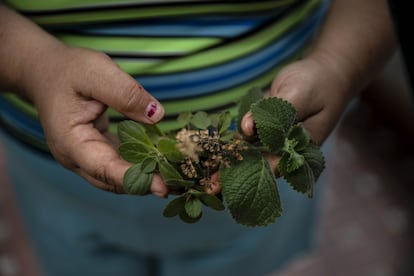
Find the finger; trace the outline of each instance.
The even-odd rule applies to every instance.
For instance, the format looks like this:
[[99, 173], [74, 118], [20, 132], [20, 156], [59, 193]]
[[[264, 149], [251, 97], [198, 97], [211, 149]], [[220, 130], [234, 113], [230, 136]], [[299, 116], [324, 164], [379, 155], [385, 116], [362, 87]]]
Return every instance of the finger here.
[[[98, 132], [98, 130], [86, 125], [80, 125], [75, 128], [73, 136], [78, 136], [77, 138], [72, 137], [73, 141], [77, 141], [69, 150], [76, 165], [78, 167], [77, 172], [94, 185], [105, 190], [115, 192], [123, 192], [123, 180], [125, 173], [131, 165], [130, 163], [122, 159], [111, 145], [109, 141]], [[164, 197], [168, 194], [168, 190], [161, 178], [158, 176], [154, 175], [152, 184], [150, 190], [150, 192], [158, 196]]]
[[[112, 61], [104, 60], [102, 66], [99, 62], [100, 68], [95, 70], [92, 69], [88, 71], [86, 86], [84, 84], [76, 90], [81, 92], [83, 96], [95, 99], [113, 108], [127, 117], [140, 122], [150, 124], [158, 122], [164, 116], [164, 110], [161, 104], [140, 85], [137, 81], [117, 67]], [[96, 68], [97, 66], [92, 67]]]
[[247, 112], [243, 117], [241, 123], [241, 128], [243, 132], [244, 135], [249, 137], [255, 135], [257, 131], [255, 123], [253, 119], [252, 114], [251, 112]]
[[280, 177], [280, 174], [278, 168], [278, 164], [281, 158], [280, 156], [277, 156], [273, 154], [264, 154], [264, 156], [268, 162], [270, 167], [272, 170], [276, 178]]
[[334, 128], [338, 119], [337, 117], [333, 116], [327, 116], [325, 113], [329, 111], [324, 110], [319, 113], [308, 118], [303, 122], [303, 127], [306, 129], [310, 136], [312, 141], [317, 145], [322, 145]]
[[219, 194], [221, 191], [221, 187], [219, 181], [219, 172], [216, 172], [211, 176], [210, 181], [206, 186], [205, 189], [206, 193], [213, 195]]
[[313, 90], [308, 91], [310, 88], [303, 87], [299, 84], [293, 85], [275, 82], [270, 91], [270, 96], [281, 98], [287, 101], [293, 105], [296, 110], [297, 121], [303, 121], [319, 112], [323, 109], [322, 101], [318, 100], [320, 95]]
[[109, 131], [109, 117], [105, 114], [101, 116], [93, 122], [94, 127], [109, 141], [113, 148], [118, 148], [120, 144], [120, 141], [119, 136]]

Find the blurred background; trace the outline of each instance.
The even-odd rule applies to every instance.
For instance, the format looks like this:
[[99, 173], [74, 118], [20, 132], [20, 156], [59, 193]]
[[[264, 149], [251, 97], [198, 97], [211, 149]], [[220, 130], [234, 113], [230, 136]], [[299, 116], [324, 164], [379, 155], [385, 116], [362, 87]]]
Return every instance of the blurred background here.
[[[414, 275], [413, 252], [414, 248], [413, 233], [414, 152], [414, 112], [412, 96], [409, 89], [399, 55], [396, 55], [382, 74], [382, 78], [369, 87], [368, 92], [351, 104], [348, 111], [327, 142], [331, 148], [327, 161], [327, 167], [323, 174], [322, 189], [318, 189], [322, 198], [319, 210], [316, 246], [315, 251], [294, 258], [281, 270], [271, 275], [288, 276], [298, 275], [317, 276], [331, 275], [375, 276]], [[13, 198], [13, 192], [4, 169], [7, 160], [3, 158], [2, 149], [0, 144], [0, 276], [33, 276], [40, 275], [36, 260]]]

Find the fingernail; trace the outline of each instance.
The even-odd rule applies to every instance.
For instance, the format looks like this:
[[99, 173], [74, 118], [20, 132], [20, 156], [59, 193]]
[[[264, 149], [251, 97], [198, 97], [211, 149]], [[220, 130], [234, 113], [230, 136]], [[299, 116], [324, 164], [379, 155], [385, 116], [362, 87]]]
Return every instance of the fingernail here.
[[156, 121], [160, 120], [163, 115], [163, 109], [161, 105], [155, 102], [152, 102], [147, 106], [145, 115], [152, 121]]
[[254, 133], [252, 133], [254, 130], [254, 125], [253, 120], [249, 119], [245, 119], [243, 123], [243, 131], [245, 135], [250, 136], [254, 135]]

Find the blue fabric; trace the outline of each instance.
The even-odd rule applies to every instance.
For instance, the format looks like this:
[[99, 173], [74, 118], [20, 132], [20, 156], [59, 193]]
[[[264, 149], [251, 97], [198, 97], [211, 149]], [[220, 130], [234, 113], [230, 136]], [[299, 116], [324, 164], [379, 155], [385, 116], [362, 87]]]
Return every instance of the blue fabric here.
[[246, 32], [258, 26], [267, 19], [276, 15], [274, 11], [273, 13], [245, 16], [238, 16], [234, 15], [228, 16], [209, 16], [179, 19], [181, 18], [165, 19], [161, 22], [158, 20], [142, 20], [138, 23], [130, 22], [127, 24], [118, 24], [114, 27], [109, 27], [104, 24], [100, 26], [90, 25], [92, 26], [83, 26], [82, 30], [75, 29], [74, 31], [85, 34], [96, 35], [140, 36], [185, 37], [201, 37], [205, 36], [216, 37], [234, 37]]
[[83, 275], [147, 275], [149, 269], [157, 269], [160, 275], [261, 275], [275, 270], [289, 260], [311, 247], [317, 200], [312, 200], [294, 191], [284, 181], [278, 181], [284, 211], [281, 217], [271, 226], [259, 228], [248, 228], [236, 224], [227, 211], [220, 212], [205, 210], [202, 220], [195, 224], [186, 224], [175, 218], [169, 219], [162, 217], [162, 211], [167, 201], [151, 196], [144, 197], [113, 194], [101, 191], [91, 186], [76, 175], [64, 169], [52, 160], [41, 156], [1, 134], [0, 138], [5, 144], [7, 155], [7, 165], [20, 208], [44, 270], [48, 276]]
[[308, 40], [313, 37], [323, 18], [328, 5], [322, 5], [320, 9], [309, 19], [304, 22], [297, 28], [280, 39], [276, 42], [271, 44], [259, 52], [253, 54], [233, 61], [204, 69], [189, 72], [172, 74], [151, 76], [138, 76], [136, 79], [159, 100], [169, 100], [188, 97], [204, 96], [214, 92], [227, 89], [240, 84], [240, 80], [247, 82], [258, 77], [273, 68], [276, 64], [280, 64], [305, 45]]

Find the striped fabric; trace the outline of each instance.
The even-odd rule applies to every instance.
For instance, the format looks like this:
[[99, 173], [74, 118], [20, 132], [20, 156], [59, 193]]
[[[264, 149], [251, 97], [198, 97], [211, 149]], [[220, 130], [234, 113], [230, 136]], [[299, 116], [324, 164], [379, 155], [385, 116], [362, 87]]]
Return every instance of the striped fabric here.
[[[171, 130], [179, 127], [176, 118], [180, 112], [204, 110], [211, 113], [229, 109], [234, 114], [236, 101], [253, 86], [268, 87], [282, 66], [300, 57], [301, 53], [314, 34], [321, 22], [328, 6], [328, 0], [290, 0], [256, 1], [178, 1], [162, 1], [68, 0], [51, 1], [47, 0], [9, 0], [5, 2], [53, 34], [67, 45], [86, 47], [105, 52], [125, 71], [134, 77], [151, 93], [161, 101], [166, 111], [166, 117], [159, 125], [165, 130]], [[31, 104], [12, 94], [5, 94], [0, 97], [0, 122], [10, 132], [25, 142], [43, 151], [47, 151], [43, 133], [37, 118], [37, 113]], [[111, 119], [111, 130], [115, 131], [117, 122], [124, 119], [122, 115], [109, 108], [108, 113]]]

